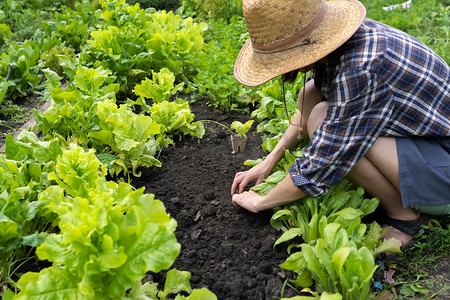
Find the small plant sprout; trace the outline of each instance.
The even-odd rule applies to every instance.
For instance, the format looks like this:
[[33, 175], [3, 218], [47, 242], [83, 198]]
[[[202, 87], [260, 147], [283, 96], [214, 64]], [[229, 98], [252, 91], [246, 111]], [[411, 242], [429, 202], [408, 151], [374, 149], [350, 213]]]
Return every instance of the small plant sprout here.
[[239, 121], [234, 121], [231, 125], [232, 128], [235, 129], [239, 137], [243, 138], [251, 127], [254, 121], [255, 120], [249, 120], [244, 124]]

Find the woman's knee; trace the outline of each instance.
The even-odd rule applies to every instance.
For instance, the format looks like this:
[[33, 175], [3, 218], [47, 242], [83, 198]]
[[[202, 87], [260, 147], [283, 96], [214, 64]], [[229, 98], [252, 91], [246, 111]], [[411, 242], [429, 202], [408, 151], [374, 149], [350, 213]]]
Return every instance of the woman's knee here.
[[313, 107], [309, 116], [307, 124], [307, 128], [309, 136], [311, 137], [313, 133], [317, 128], [324, 120], [327, 114], [327, 112], [329, 105], [328, 101], [322, 101]]

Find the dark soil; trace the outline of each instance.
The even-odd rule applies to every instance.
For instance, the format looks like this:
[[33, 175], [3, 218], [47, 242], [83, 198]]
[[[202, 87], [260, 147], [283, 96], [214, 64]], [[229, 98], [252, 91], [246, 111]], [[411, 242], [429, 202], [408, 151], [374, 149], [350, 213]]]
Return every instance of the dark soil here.
[[[289, 274], [278, 266], [289, 256], [285, 248], [273, 248], [274, 243], [281, 234], [270, 226], [271, 212], [253, 214], [232, 204], [230, 190], [235, 173], [250, 168], [244, 165], [244, 160], [261, 158], [265, 153], [261, 150], [262, 138], [254, 133], [255, 123], [247, 135], [248, 140], [245, 152], [233, 153], [229, 133], [221, 126], [205, 122], [206, 133], [201, 140], [189, 139], [177, 141], [175, 146], [163, 150], [160, 159], [163, 164], [161, 168], [142, 170], [142, 177], [133, 179], [132, 184], [136, 187], [145, 187], [147, 193], [152, 193], [165, 204], [168, 213], [177, 220], [178, 226], [175, 233], [178, 241], [181, 245], [181, 251], [173, 266], [179, 270], [188, 271], [192, 274], [191, 281], [192, 288], [208, 287], [221, 300], [255, 299], [262, 300], [280, 297], [283, 285]], [[249, 120], [249, 116], [236, 113], [220, 114], [203, 105], [193, 104], [191, 108], [197, 120], [215, 120], [228, 126], [237, 119], [243, 123]], [[161, 275], [153, 274], [153, 281], [164, 281]], [[293, 295], [292, 291], [285, 291], [284, 296]]]

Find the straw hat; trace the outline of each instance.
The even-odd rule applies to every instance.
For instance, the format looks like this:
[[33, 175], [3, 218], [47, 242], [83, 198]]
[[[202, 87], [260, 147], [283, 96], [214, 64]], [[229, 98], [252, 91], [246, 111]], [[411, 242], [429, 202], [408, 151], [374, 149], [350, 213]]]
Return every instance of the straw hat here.
[[364, 20], [366, 12], [365, 7], [359, 2], [354, 0], [243, 0], [243, 14], [250, 37], [241, 50], [235, 64], [234, 73], [237, 80], [246, 86], [256, 86], [280, 75], [309, 65], [321, 59], [339, 47], [352, 36]]

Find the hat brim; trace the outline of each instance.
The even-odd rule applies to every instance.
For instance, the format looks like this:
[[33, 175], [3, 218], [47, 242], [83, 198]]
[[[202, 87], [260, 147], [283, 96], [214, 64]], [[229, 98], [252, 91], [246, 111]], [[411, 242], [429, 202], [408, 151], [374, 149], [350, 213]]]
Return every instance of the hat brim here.
[[328, 11], [322, 23], [312, 31], [309, 37], [312, 43], [307, 45], [302, 45], [282, 51], [273, 53], [263, 53], [253, 51], [251, 40], [248, 40], [241, 50], [237, 58], [234, 69], [235, 78], [241, 83], [247, 86], [258, 86], [282, 74], [308, 66], [318, 61], [323, 58], [343, 44], [353, 35], [360, 26], [365, 18], [366, 12], [365, 8], [360, 2], [351, 0], [329, 0], [325, 2], [329, 6]]

